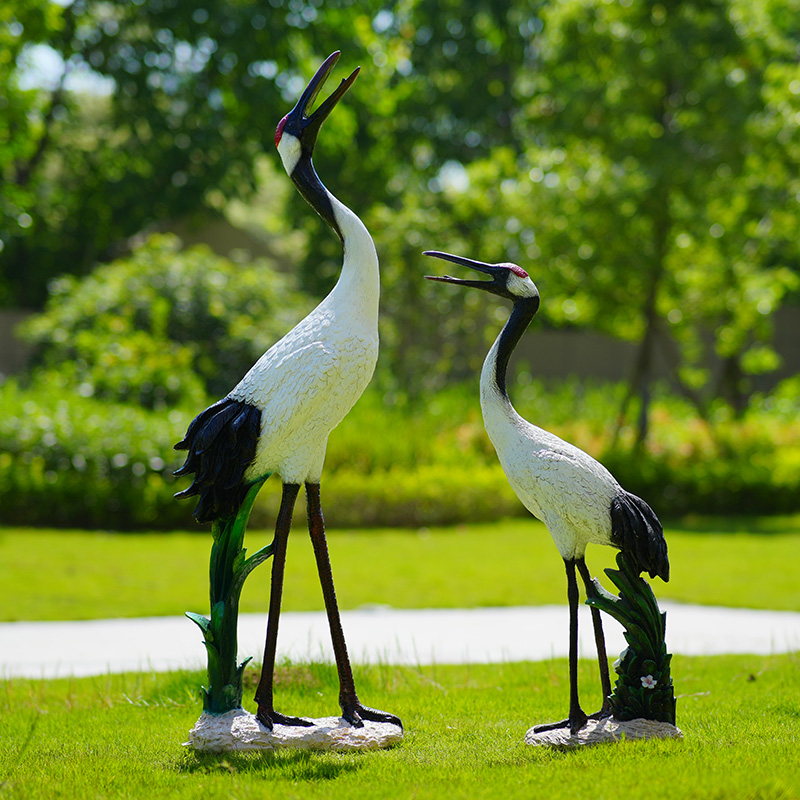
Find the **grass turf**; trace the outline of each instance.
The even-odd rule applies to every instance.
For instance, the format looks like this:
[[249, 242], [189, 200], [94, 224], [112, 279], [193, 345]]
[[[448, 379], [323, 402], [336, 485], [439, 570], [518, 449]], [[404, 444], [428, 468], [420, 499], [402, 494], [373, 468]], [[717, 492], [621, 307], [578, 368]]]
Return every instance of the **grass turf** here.
[[[112, 676], [48, 682], [17, 679], [0, 683], [0, 797], [10, 800], [152, 798], [304, 798], [483, 798], [614, 799], [705, 798], [789, 800], [800, 797], [800, 702], [800, 661], [797, 655], [773, 656], [675, 657], [674, 668], [678, 698], [678, 723], [685, 735], [684, 741], [625, 742], [566, 753], [527, 747], [521, 741], [529, 725], [563, 716], [567, 699], [566, 662], [403, 668], [380, 666], [357, 669], [360, 694], [367, 703], [399, 713], [406, 725], [405, 743], [389, 751], [357, 754], [258, 753], [234, 755], [201, 755], [181, 746], [201, 710], [195, 688], [204, 680], [201, 672]], [[275, 697], [286, 712], [323, 716], [334, 712], [337, 686], [334, 668], [315, 664], [281, 667]], [[580, 662], [587, 706], [594, 665]]]
[[[414, 530], [334, 531], [328, 536], [340, 606], [346, 609], [379, 603], [399, 608], [509, 606], [565, 603], [565, 579], [559, 556], [545, 528], [535, 520], [515, 519], [496, 523]], [[120, 534], [0, 528], [0, 584], [10, 601], [0, 606], [0, 621], [76, 619], [176, 615], [188, 610], [206, 612], [211, 535], [182, 533], [166, 534]], [[800, 610], [800, 587], [794, 567], [800, 542], [800, 516], [786, 518], [698, 519], [667, 527], [673, 576], [669, 584], [653, 583], [658, 598], [713, 605], [791, 610]], [[308, 536], [299, 522], [290, 538], [283, 606], [286, 610], [322, 609], [322, 599]], [[248, 580], [242, 596], [241, 612], [266, 612], [269, 589], [269, 564], [258, 569]], [[591, 571], [602, 578], [602, 568], [613, 565], [614, 551], [606, 547], [590, 547], [586, 557]], [[251, 551], [270, 540], [271, 533], [255, 530], [246, 535]]]

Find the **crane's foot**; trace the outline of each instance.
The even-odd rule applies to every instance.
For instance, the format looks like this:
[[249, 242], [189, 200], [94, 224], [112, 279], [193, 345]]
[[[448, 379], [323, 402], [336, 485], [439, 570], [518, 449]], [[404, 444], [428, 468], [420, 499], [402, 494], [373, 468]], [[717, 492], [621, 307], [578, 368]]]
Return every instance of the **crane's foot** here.
[[387, 723], [395, 725], [403, 729], [402, 721], [395, 715], [364, 706], [359, 701], [354, 701], [353, 703], [342, 703], [342, 717], [354, 727], [363, 727], [363, 721], [367, 720], [382, 723]]
[[310, 727], [314, 725], [313, 721], [303, 718], [289, 716], [259, 706], [256, 716], [259, 722], [270, 731], [276, 725]]
[[588, 719], [587, 715], [581, 711], [581, 714], [557, 722], [538, 725], [534, 727], [534, 733], [537, 733], [565, 728], [569, 728], [572, 735], [580, 731], [584, 726]]
[[611, 716], [611, 710], [604, 708], [590, 715], [586, 715], [583, 711], [579, 709], [579, 713], [572, 716], [559, 722], [538, 725], [533, 728], [533, 732], [536, 733], [564, 728], [569, 728], [572, 735], [576, 734], [584, 727], [588, 720], [597, 720], [606, 718]]

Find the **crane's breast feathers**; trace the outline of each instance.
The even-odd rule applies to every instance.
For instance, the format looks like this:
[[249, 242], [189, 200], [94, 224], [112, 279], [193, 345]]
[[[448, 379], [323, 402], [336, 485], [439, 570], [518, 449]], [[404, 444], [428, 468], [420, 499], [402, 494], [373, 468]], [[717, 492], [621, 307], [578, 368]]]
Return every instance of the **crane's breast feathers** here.
[[190, 423], [183, 440], [175, 445], [175, 450], [188, 450], [185, 464], [173, 474], [180, 476], [194, 474], [193, 483], [185, 490], [174, 495], [180, 497], [199, 496], [199, 501], [193, 513], [198, 522], [207, 522], [229, 514], [235, 514], [243, 501], [247, 490], [245, 472], [255, 457], [261, 426], [261, 411], [252, 405], [226, 397], [205, 410]]
[[518, 463], [501, 458], [501, 462], [512, 486], [524, 504], [540, 519], [547, 509], [558, 509], [559, 515], [574, 519], [574, 524], [584, 527], [607, 527], [606, 519], [598, 509], [606, 510], [611, 499], [619, 489], [619, 485], [603, 466], [582, 451], [562, 452], [552, 449], [542, 448]]
[[268, 351], [245, 376], [229, 395], [263, 409], [285, 406], [288, 414], [307, 404], [310, 395], [324, 392], [327, 383], [335, 378], [338, 368], [338, 355], [320, 342], [312, 342], [286, 353], [276, 349]]
[[264, 435], [277, 440], [311, 424], [319, 436], [326, 437], [347, 413], [366, 387], [374, 369], [374, 359], [364, 358], [364, 347], [356, 342], [351, 348], [340, 343], [335, 348], [318, 340], [286, 353], [277, 352], [257, 363], [229, 396], [248, 403], [261, 410]]

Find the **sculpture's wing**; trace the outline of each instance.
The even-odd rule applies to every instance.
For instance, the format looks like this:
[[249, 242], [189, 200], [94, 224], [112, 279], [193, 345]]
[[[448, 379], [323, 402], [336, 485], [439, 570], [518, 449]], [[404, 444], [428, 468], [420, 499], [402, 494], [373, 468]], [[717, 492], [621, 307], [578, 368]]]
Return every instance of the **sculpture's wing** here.
[[194, 474], [193, 483], [185, 490], [176, 494], [178, 498], [199, 495], [199, 502], [193, 513], [198, 522], [206, 522], [237, 512], [246, 494], [245, 472], [254, 459], [260, 433], [261, 413], [259, 409], [245, 402], [226, 397], [205, 410], [192, 421], [183, 440], [175, 445], [175, 450], [188, 450], [185, 464], [173, 474], [180, 476]]
[[644, 500], [628, 492], [622, 490], [611, 502], [612, 543], [632, 557], [640, 571], [647, 571], [652, 579], [658, 575], [665, 581], [669, 581], [669, 563], [666, 542], [661, 524], [654, 512]]

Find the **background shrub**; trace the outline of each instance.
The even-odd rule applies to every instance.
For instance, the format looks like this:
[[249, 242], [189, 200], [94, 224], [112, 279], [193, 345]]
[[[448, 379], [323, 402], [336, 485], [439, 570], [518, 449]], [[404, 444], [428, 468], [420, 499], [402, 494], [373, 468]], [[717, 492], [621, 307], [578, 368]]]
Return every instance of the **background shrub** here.
[[[183, 458], [172, 449], [198, 408], [183, 406], [161, 412], [61, 393], [39, 383], [23, 388], [11, 380], [0, 387], [0, 523], [119, 529], [173, 529], [208, 530], [192, 521], [193, 501], [176, 501], [172, 495], [189, 483], [171, 476]], [[692, 417], [683, 402], [666, 394], [655, 402], [656, 419], [651, 445], [639, 451], [630, 445], [635, 433], [623, 428], [616, 442], [606, 421], [620, 387], [586, 386], [576, 393], [574, 383], [549, 387], [534, 382], [518, 393], [521, 413], [587, 450], [606, 464], [625, 487], [647, 499], [663, 520], [689, 513], [746, 514], [790, 513], [800, 510], [800, 433], [798, 401], [790, 385], [757, 402], [742, 420], [720, 419], [713, 429]], [[330, 438], [322, 489], [326, 520], [331, 527], [396, 526], [415, 527], [527, 515], [510, 488], [483, 429], [475, 384], [451, 387], [419, 405], [386, 405], [377, 389], [371, 388]], [[280, 496], [280, 482], [275, 477], [264, 485], [253, 513], [252, 525], [272, 528]]]
[[22, 389], [11, 380], [0, 387], [0, 517], [5, 524], [70, 526], [119, 529], [182, 527], [190, 524], [188, 509], [171, 498], [173, 490], [171, 445], [184, 416], [181, 412], [158, 413], [127, 405], [106, 403], [72, 394], [62, 394], [40, 384], [36, 388]]
[[180, 240], [170, 235], [153, 235], [127, 257], [99, 267], [90, 275], [80, 280], [68, 275], [54, 282], [45, 312], [31, 319], [21, 332], [36, 347], [35, 368], [59, 372], [85, 396], [161, 409], [185, 401], [199, 406], [204, 400], [200, 387], [213, 398], [226, 394], [269, 346], [297, 322], [310, 309], [310, 301], [294, 288], [292, 278], [278, 272], [264, 259], [241, 264], [215, 255], [206, 245], [180, 250]]

